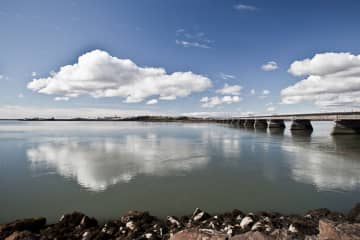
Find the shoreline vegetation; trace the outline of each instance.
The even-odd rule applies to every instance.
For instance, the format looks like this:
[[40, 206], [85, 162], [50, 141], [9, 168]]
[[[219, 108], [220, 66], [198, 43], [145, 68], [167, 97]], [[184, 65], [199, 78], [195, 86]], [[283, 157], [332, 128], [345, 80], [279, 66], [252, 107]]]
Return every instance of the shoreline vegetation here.
[[170, 216], [163, 219], [152, 216], [147, 212], [130, 211], [117, 219], [108, 221], [101, 224], [95, 219], [78, 212], [63, 215], [58, 222], [51, 224], [46, 224], [46, 219], [42, 217], [17, 220], [8, 223], [0, 224], [0, 239], [9, 240], [47, 240], [54, 239], [61, 240], [65, 239], [98, 240], [114, 239], [118, 240], [145, 239], [198, 240], [202, 239], [213, 240], [244, 240], [248, 239], [255, 240], [289, 239], [322, 240], [335, 240], [360, 239], [360, 202], [347, 214], [334, 212], [324, 208], [312, 210], [303, 215], [285, 215], [274, 212], [268, 212], [244, 213], [239, 210], [216, 215], [212, 215], [197, 208], [192, 214], [180, 217]]

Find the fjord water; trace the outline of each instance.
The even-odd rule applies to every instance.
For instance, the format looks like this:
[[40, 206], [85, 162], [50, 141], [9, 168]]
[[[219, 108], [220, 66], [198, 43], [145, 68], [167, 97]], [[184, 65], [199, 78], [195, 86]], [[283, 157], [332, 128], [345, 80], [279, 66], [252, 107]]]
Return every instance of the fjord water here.
[[314, 131], [311, 136], [304, 134], [293, 135], [287, 130], [283, 133], [240, 129], [221, 124], [118, 122], [29, 122], [1, 121], [0, 129], [0, 223], [24, 217], [45, 216], [51, 222], [59, 218], [62, 214], [77, 210], [104, 220], [117, 217], [129, 210], [146, 210], [158, 216], [190, 214], [194, 208], [199, 207], [211, 213], [222, 212], [236, 208], [246, 211], [271, 210], [286, 213], [302, 213], [310, 209], [324, 207], [339, 211], [348, 211], [360, 198], [360, 136], [330, 136], [332, 123], [313, 123]]

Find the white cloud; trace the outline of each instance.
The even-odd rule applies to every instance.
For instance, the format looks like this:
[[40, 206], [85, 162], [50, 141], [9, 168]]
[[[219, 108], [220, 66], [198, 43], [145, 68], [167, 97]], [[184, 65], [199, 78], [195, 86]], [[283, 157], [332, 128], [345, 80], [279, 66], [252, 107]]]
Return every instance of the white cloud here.
[[33, 77], [37, 76], [37, 72], [32, 72], [31, 75]]
[[148, 101], [145, 103], [148, 105], [153, 105], [158, 103], [158, 100], [156, 99], [152, 99]]
[[267, 112], [273, 112], [277, 109], [273, 106], [268, 106], [266, 109]]
[[255, 95], [256, 93], [255, 89], [251, 89], [250, 92], [251, 95]]
[[233, 7], [237, 10], [244, 11], [254, 11], [258, 9], [257, 7], [250, 5], [242, 4], [240, 3], [236, 5]]
[[305, 79], [301, 80], [295, 84], [286, 88], [281, 91], [282, 102], [286, 104], [293, 104], [305, 101], [312, 101], [317, 105], [323, 107], [357, 107], [360, 102], [360, 55], [354, 55], [350, 53], [324, 53], [316, 54], [313, 58], [300, 61], [296, 61], [292, 63], [288, 72], [295, 76], [305, 76]]
[[69, 97], [55, 97], [54, 100], [57, 101], [68, 101], [69, 99]]
[[207, 97], [202, 97], [200, 100], [200, 102], [207, 102], [211, 99], [210, 98], [206, 96]]
[[225, 96], [222, 98], [222, 102], [225, 103], [229, 104], [234, 103], [240, 102], [242, 99], [238, 96]]
[[221, 89], [216, 90], [216, 93], [218, 93], [222, 95], [240, 95], [240, 93], [242, 89], [243, 88], [239, 85], [231, 85], [225, 84], [223, 88]]
[[229, 117], [234, 115], [234, 112], [189, 112], [181, 114], [182, 116], [195, 117], [225, 117]]
[[202, 107], [208, 108], [212, 108], [223, 104], [230, 104], [239, 102], [243, 99], [238, 96], [223, 96], [222, 98], [217, 96], [213, 96], [215, 97], [203, 97], [200, 101], [202, 104], [203, 102]]
[[237, 78], [233, 75], [227, 74], [226, 74], [222, 72], [219, 73], [220, 77], [221, 78], [224, 80], [233, 79]]
[[265, 64], [261, 66], [261, 69], [265, 71], [273, 71], [277, 69], [278, 69], [278, 64], [274, 61], [270, 61]]
[[72, 65], [68, 65], [61, 67], [59, 71], [52, 74], [47, 78], [34, 79], [26, 86], [30, 89], [39, 93], [52, 95], [54, 94], [63, 97], [74, 98], [83, 95], [89, 95], [96, 98], [105, 97], [120, 97], [125, 98], [125, 102], [142, 102], [146, 97], [158, 96], [162, 99], [174, 100], [178, 97], [184, 97], [188, 96], [193, 92], [201, 92], [207, 89], [211, 86], [211, 81], [207, 77], [189, 72], [176, 72], [169, 74], [163, 68], [141, 67], [137, 65], [129, 59], [121, 59], [110, 56], [107, 52], [99, 50], [94, 50], [83, 55], [78, 58], [78, 62]]
[[209, 44], [213, 42], [213, 41], [207, 38], [204, 32], [194, 32], [196, 33], [189, 32], [184, 29], [178, 29], [176, 32], [177, 39], [175, 41], [177, 45], [180, 45], [184, 47], [189, 47], [202, 48], [207, 49], [212, 47]]
[[260, 99], [264, 99], [267, 98], [270, 93], [270, 91], [266, 89], [262, 91], [260, 96], [259, 97]]
[[179, 29], [177, 30], [176, 31], [177, 36], [178, 35], [186, 31], [184, 30], [186, 29]]
[[8, 80], [9, 78], [10, 77], [0, 74], [0, 80], [4, 79]]
[[212, 48], [206, 44], [201, 43], [197, 42], [192, 42], [181, 40], [176, 40], [176, 44], [179, 45], [180, 45], [184, 47], [190, 47], [203, 48], [205, 49]]
[[235, 111], [230, 112], [216, 111], [212, 111], [194, 112], [189, 112], [181, 114], [182, 116], [195, 117], [204, 117], [202, 118], [211, 117], [223, 118], [230, 117], [239, 117], [250, 116], [254, 114], [253, 112], [242, 112], [242, 111], [238, 109], [236, 110], [240, 112], [233, 112]]
[[270, 93], [270, 91], [265, 89], [266, 90], [263, 90], [262, 94], [265, 95], [269, 95]]

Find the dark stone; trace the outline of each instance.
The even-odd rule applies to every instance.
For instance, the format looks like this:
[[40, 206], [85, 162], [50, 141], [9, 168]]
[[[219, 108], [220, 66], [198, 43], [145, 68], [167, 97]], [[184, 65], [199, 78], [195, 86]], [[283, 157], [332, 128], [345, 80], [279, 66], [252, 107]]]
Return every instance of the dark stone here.
[[347, 218], [348, 216], [349, 221], [353, 222], [360, 223], [360, 203], [357, 203], [349, 212]]
[[321, 209], [316, 209], [308, 211], [306, 214], [307, 215], [311, 215], [311, 217], [313, 217], [317, 219], [318, 219], [328, 216], [331, 212], [331, 211], [325, 208], [319, 208]]
[[205, 220], [211, 217], [210, 214], [207, 213], [198, 208], [196, 208], [192, 215], [191, 219], [196, 222], [200, 222]]
[[96, 219], [95, 218], [91, 218], [87, 216], [84, 216], [81, 221], [80, 224], [82, 227], [87, 228], [94, 227], [98, 226], [98, 223]]
[[336, 212], [332, 212], [329, 210], [325, 208], [319, 208], [321, 209], [316, 209], [308, 211], [305, 216], [306, 218], [310, 218], [314, 220], [314, 221], [318, 221], [323, 218], [325, 218], [329, 219], [333, 221], [342, 222], [346, 220], [346, 216], [344, 214]]
[[9, 224], [4, 224], [0, 226], [0, 239], [3, 239], [13, 233], [17, 231], [18, 232], [26, 231], [33, 232], [35, 233], [40, 231], [45, 225], [46, 223], [46, 219], [44, 218], [31, 218], [29, 219], [18, 220], [8, 223]]
[[82, 220], [85, 215], [79, 212], [74, 212], [70, 214], [66, 214], [61, 217], [59, 221], [60, 224], [71, 226], [76, 226], [80, 224]]
[[20, 232], [16, 231], [9, 236], [4, 239], [7, 240], [38, 240], [40, 239], [39, 236], [35, 235], [35, 234], [28, 231], [24, 231]]
[[318, 228], [318, 221], [314, 221], [310, 219], [300, 219], [291, 223], [291, 224], [298, 232], [299, 233], [303, 235], [315, 235], [319, 233]]

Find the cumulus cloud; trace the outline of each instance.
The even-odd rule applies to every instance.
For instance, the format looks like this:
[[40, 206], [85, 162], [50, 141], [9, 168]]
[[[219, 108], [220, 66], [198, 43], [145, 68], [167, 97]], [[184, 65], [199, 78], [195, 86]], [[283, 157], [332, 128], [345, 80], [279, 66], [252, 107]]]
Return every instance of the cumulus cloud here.
[[258, 9], [257, 7], [250, 5], [242, 4], [240, 3], [236, 5], [233, 7], [237, 10], [242, 11], [254, 11]]
[[148, 101], [145, 103], [148, 105], [153, 105], [158, 103], [158, 100], [156, 99], [152, 99]]
[[278, 64], [274, 61], [270, 61], [265, 64], [261, 66], [261, 69], [264, 71], [273, 71], [277, 69], [278, 69]]
[[33, 77], [37, 76], [37, 72], [32, 72], [31, 75]]
[[304, 76], [306, 77], [293, 85], [281, 90], [282, 102], [286, 104], [293, 104], [305, 101], [312, 101], [317, 105], [323, 107], [347, 107], [357, 106], [360, 102], [360, 55], [354, 55], [350, 53], [324, 53], [316, 54], [313, 58], [296, 61], [292, 63], [288, 72], [295, 76]]
[[179, 97], [185, 97], [194, 92], [203, 92], [211, 86], [211, 81], [205, 76], [188, 72], [176, 72], [169, 74], [163, 68], [141, 67], [137, 65], [129, 59], [122, 59], [115, 57], [104, 51], [98, 50], [94, 50], [83, 55], [78, 58], [78, 62], [72, 65], [68, 65], [61, 67], [59, 71], [46, 78], [33, 79], [27, 86], [30, 89], [39, 93], [53, 95], [57, 95], [61, 97], [74, 98], [83, 95], [89, 95], [96, 98], [107, 97], [120, 97], [125, 99], [125, 102], [143, 102], [146, 98], [159, 95], [160, 99], [173, 100]]
[[223, 88], [216, 90], [216, 93], [218, 93], [222, 95], [240, 95], [240, 90], [241, 92], [242, 88], [240, 85], [233, 85], [225, 84]]
[[239, 102], [243, 99], [238, 96], [222, 96], [224, 97], [215, 96], [213, 97], [203, 97], [200, 101], [202, 104], [203, 102], [202, 107], [208, 108], [212, 108], [223, 104], [230, 104]]

